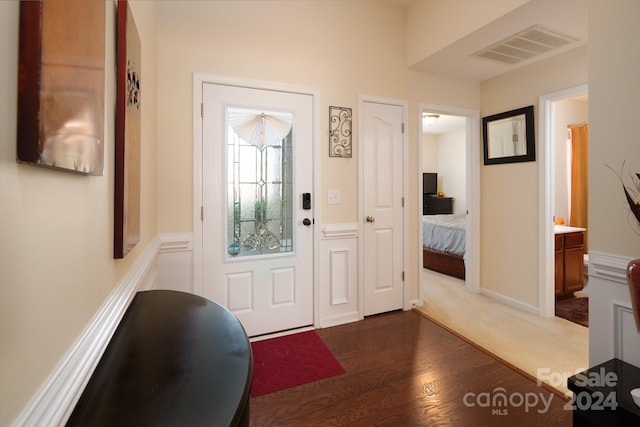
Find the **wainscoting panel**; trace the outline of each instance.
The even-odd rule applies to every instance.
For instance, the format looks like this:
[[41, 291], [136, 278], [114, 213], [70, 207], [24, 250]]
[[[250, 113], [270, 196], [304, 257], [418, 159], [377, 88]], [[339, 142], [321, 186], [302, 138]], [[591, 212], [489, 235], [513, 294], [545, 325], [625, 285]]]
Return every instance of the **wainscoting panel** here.
[[614, 338], [615, 353], [615, 357], [640, 367], [640, 342], [636, 328], [632, 307], [613, 302], [614, 324], [614, 328], [616, 335]]
[[610, 254], [590, 252], [589, 257], [589, 280], [585, 291], [589, 296], [589, 364], [593, 366], [615, 357], [633, 365], [640, 367], [640, 336], [636, 329], [632, 312], [632, 307], [626, 280], [626, 266], [631, 259]]
[[181, 233], [179, 234], [163, 234], [159, 236], [161, 242], [160, 251], [158, 258], [158, 277], [155, 289], [163, 289], [181, 291], [190, 293], [194, 293], [193, 278], [193, 235], [190, 233]]
[[330, 305], [334, 306], [337, 305], [349, 303], [349, 251], [344, 249], [332, 249], [329, 251], [330, 261], [330, 269], [331, 273], [330, 282]]
[[333, 224], [323, 226], [320, 246], [320, 265], [315, 266], [319, 271], [319, 282], [315, 285], [320, 287], [320, 291], [316, 295], [320, 296], [319, 308], [320, 316], [318, 327], [327, 327], [356, 321], [361, 319], [358, 303], [358, 278], [357, 274], [358, 268], [358, 229], [357, 224]]

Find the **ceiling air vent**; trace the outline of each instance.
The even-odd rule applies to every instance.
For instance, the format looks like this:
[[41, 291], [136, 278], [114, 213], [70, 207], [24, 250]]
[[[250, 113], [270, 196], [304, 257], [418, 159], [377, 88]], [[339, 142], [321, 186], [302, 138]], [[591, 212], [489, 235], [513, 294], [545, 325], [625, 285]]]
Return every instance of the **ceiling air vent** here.
[[550, 51], [578, 41], [578, 39], [570, 36], [565, 35], [537, 26], [532, 26], [496, 44], [475, 53], [472, 56], [478, 57], [511, 65], [531, 58], [546, 53]]

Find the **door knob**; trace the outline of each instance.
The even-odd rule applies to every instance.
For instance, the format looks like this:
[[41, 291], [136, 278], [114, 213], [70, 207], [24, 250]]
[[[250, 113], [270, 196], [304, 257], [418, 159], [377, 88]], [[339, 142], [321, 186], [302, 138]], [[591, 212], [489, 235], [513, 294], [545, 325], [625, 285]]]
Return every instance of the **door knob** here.
[[304, 218], [302, 222], [303, 222], [303, 225], [308, 226], [312, 225], [311, 224], [311, 220], [308, 218]]
[[371, 216], [367, 216], [366, 219], [367, 222], [371, 223], [375, 222], [375, 217]]

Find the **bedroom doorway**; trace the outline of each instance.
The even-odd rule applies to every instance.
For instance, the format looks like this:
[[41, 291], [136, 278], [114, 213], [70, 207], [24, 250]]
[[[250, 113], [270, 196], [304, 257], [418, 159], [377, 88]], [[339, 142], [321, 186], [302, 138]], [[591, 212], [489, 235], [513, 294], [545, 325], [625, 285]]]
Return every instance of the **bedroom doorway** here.
[[[418, 196], [420, 201], [419, 224], [419, 256], [420, 277], [424, 276], [421, 272], [433, 270], [464, 280], [465, 288], [472, 292], [479, 292], [479, 232], [480, 170], [479, 111], [425, 104], [421, 104], [419, 110], [419, 136], [420, 134], [418, 169]], [[448, 243], [442, 241], [437, 243], [434, 251], [424, 248], [425, 230], [432, 235], [446, 229]], [[452, 222], [442, 228], [430, 222]], [[454, 256], [442, 255], [437, 252], [454, 253]], [[421, 283], [419, 300], [423, 299]], [[459, 274], [460, 268], [464, 269], [463, 274]], [[424, 219], [430, 220], [425, 226]], [[435, 186], [428, 183], [435, 181]]]

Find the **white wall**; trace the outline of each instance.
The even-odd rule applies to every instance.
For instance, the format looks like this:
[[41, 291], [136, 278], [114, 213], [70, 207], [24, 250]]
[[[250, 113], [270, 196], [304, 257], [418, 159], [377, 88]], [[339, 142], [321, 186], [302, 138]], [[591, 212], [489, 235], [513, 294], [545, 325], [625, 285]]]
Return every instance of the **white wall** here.
[[422, 142], [423, 146], [422, 150], [422, 172], [434, 172], [438, 173], [438, 191], [444, 192], [446, 197], [454, 197], [454, 213], [465, 213], [467, 209], [466, 196], [466, 131], [463, 130], [439, 135], [423, 134]]
[[466, 196], [466, 131], [462, 130], [456, 132], [440, 135], [438, 139], [438, 171], [440, 190], [445, 193], [445, 196], [454, 198], [454, 214], [465, 213], [467, 209]]
[[640, 2], [633, 0], [617, 0], [613, 2], [589, 0], [589, 151], [590, 165], [589, 169], [590, 263], [594, 263], [593, 252], [599, 253], [605, 267], [618, 264], [611, 275], [608, 268], [597, 268], [598, 275], [589, 279], [590, 305], [590, 364], [594, 365], [616, 356], [640, 366], [640, 336], [628, 322], [628, 311], [620, 323], [616, 317], [616, 306], [630, 306], [630, 296], [625, 284], [624, 268], [625, 261], [640, 257], [640, 235], [633, 232], [633, 225], [619, 180], [605, 165], [618, 170], [625, 160], [625, 173], [640, 172], [640, 145], [638, 141], [638, 122], [640, 91], [640, 51], [635, 47], [640, 37], [640, 27], [636, 22], [640, 12]]
[[[291, 1], [158, 1], [158, 167], [162, 172], [159, 176], [158, 222], [161, 233], [193, 233], [193, 129], [192, 82], [193, 72], [316, 88], [319, 92], [319, 116], [318, 131], [321, 157], [319, 161], [320, 193], [317, 197], [316, 225], [357, 223], [358, 177], [358, 120], [357, 101], [359, 94], [409, 100], [409, 184], [408, 195], [418, 194], [420, 165], [418, 155], [418, 104], [422, 102], [478, 109], [478, 83], [408, 71], [405, 62], [405, 10], [387, 2], [341, 1], [338, 14], [335, 1]], [[328, 109], [330, 105], [353, 107], [353, 158], [328, 158]], [[418, 200], [412, 196], [409, 200], [409, 247], [407, 279], [410, 300], [418, 297]], [[326, 204], [328, 189], [341, 190], [342, 204]]]
[[[481, 219], [481, 254], [481, 287], [491, 292], [516, 300], [529, 307], [533, 311], [537, 310], [539, 277], [538, 270], [538, 210], [538, 162], [511, 163], [481, 166], [481, 192], [482, 196]], [[553, 92], [587, 83], [587, 47], [582, 47], [486, 81], [481, 83], [482, 117], [534, 104], [534, 121], [538, 123], [538, 100], [540, 95]]]
[[411, 1], [407, 9], [407, 65], [411, 66], [419, 62], [426, 57], [451, 44], [505, 14], [528, 2], [530, 0], [484, 0], [480, 2], [476, 0], [460, 0], [452, 1], [430, 0]]
[[[429, 134], [422, 134], [422, 163], [421, 172], [437, 172], [438, 170], [439, 155], [438, 136]], [[420, 184], [422, 187], [422, 177], [420, 177]]]
[[[17, 416], [60, 361], [108, 296], [157, 234], [156, 219], [156, 171], [155, 8], [155, 2], [130, 2], [142, 43], [142, 83], [141, 188], [141, 240], [124, 260], [113, 260], [114, 138], [114, 103], [115, 73], [106, 72], [105, 95], [105, 163], [103, 176], [85, 176], [16, 163], [17, 77], [19, 2], [1, 1], [0, 6], [0, 54], [3, 59], [0, 75], [3, 93], [0, 103], [0, 234], [0, 383], [0, 425], [7, 425]], [[106, 2], [106, 70], [115, 70], [115, 8], [113, 2]]]

